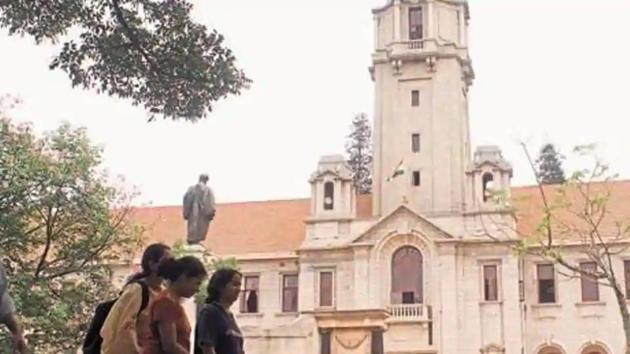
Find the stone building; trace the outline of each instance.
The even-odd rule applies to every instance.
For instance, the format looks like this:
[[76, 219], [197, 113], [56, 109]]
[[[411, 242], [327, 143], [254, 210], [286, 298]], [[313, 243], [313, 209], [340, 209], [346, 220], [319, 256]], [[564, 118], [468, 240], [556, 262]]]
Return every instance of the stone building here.
[[[515, 237], [533, 230], [542, 217], [537, 188], [509, 186], [513, 171], [496, 146], [481, 146], [472, 151], [470, 138], [467, 94], [475, 78], [467, 42], [469, 11], [466, 0], [393, 0], [374, 10], [375, 45], [370, 72], [375, 85], [373, 192], [369, 195], [356, 195], [344, 156], [323, 156], [308, 180], [312, 191], [309, 199], [220, 204], [205, 246], [220, 257], [236, 257], [245, 276], [242, 298], [233, 310], [246, 335], [247, 354], [303, 353], [308, 354], [473, 354], [621, 354], [625, 343], [614, 293], [585, 279], [564, 278], [552, 264], [514, 253], [509, 246]], [[184, 230], [180, 206], [139, 208], [134, 217], [147, 228], [149, 240], [171, 243], [180, 238]], [[492, 189], [506, 191], [519, 215], [501, 209], [489, 196]], [[630, 196], [630, 183], [616, 182], [613, 206], [622, 209]], [[621, 254], [614, 262], [619, 274], [629, 274], [630, 266]], [[391, 178], [397, 168], [405, 172]]]

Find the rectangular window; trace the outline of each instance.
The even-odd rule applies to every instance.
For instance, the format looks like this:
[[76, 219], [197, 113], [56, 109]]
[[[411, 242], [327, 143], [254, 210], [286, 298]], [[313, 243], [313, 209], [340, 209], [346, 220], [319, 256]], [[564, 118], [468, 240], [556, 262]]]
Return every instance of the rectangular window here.
[[624, 260], [624, 267], [625, 283], [626, 295], [626, 299], [630, 299], [630, 260], [626, 260], [625, 262]]
[[412, 182], [413, 186], [420, 186], [421, 184], [421, 175], [420, 171], [413, 171], [412, 178]]
[[589, 275], [597, 271], [597, 267], [595, 262], [584, 262], [580, 264], [580, 269], [586, 273], [581, 274], [581, 284], [582, 302], [592, 302], [599, 301], [599, 289], [596, 276]]
[[498, 269], [497, 265], [484, 265], [483, 268], [484, 292], [484, 301], [498, 301]]
[[291, 313], [293, 312], [297, 312], [298, 308], [298, 275], [283, 275], [283, 296], [282, 300], [283, 302], [282, 306], [283, 312], [287, 312]]
[[422, 8], [420, 7], [409, 8], [409, 40], [421, 40], [423, 37], [423, 29], [422, 22], [423, 24]]
[[420, 99], [418, 90], [412, 90], [411, 93], [411, 104], [414, 108], [415, 107], [419, 106], [419, 101]]
[[556, 292], [555, 285], [554, 266], [551, 264], [539, 264], [537, 267], [538, 293], [538, 299], [540, 304], [549, 303], [556, 303]]
[[417, 153], [420, 152], [420, 134], [415, 133], [413, 134], [412, 135], [412, 151], [413, 153]]
[[402, 304], [412, 304], [416, 303], [415, 300], [414, 292], [412, 291], [405, 291], [407, 292], [402, 292]]
[[259, 301], [259, 276], [244, 276], [244, 288], [241, 295], [240, 309], [241, 313], [258, 313]]
[[319, 307], [333, 307], [333, 272], [329, 271], [324, 271], [319, 273], [319, 288], [320, 292], [319, 297]]

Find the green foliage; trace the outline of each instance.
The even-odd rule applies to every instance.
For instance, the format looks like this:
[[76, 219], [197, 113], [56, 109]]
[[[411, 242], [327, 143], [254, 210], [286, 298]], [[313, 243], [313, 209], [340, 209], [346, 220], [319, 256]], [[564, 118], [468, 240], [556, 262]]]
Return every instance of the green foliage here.
[[558, 152], [553, 144], [545, 144], [541, 149], [538, 159], [536, 160], [537, 174], [542, 184], [559, 184], [564, 183], [566, 179], [562, 164], [564, 157]]
[[[212, 273], [217, 270], [226, 268], [233, 269], [239, 269], [239, 267], [237, 259], [233, 257], [225, 258], [214, 257], [208, 250], [204, 249], [203, 250], [202, 254], [192, 254], [198, 256], [210, 273]], [[177, 241], [172, 248], [172, 255], [177, 258], [189, 255], [191, 255], [190, 249], [187, 248], [184, 241]], [[195, 300], [197, 304], [202, 304], [205, 299], [206, 295], [207, 280], [195, 296]]]
[[215, 102], [229, 95], [238, 94], [251, 82], [236, 65], [236, 59], [231, 50], [224, 45], [224, 37], [215, 30], [209, 31], [205, 26], [194, 21], [191, 16], [192, 4], [187, 0], [51, 0], [47, 1], [0, 1], [0, 27], [6, 28], [11, 35], [32, 36], [38, 44], [47, 41], [60, 44], [60, 51], [50, 63], [50, 68], [63, 70], [70, 78], [72, 85], [130, 100], [135, 105], [142, 105], [149, 113], [150, 121], [159, 116], [170, 119], [183, 119], [194, 121], [204, 117], [211, 111]]
[[347, 136], [346, 149], [348, 156], [348, 164], [352, 172], [355, 186], [358, 192], [362, 194], [371, 192], [372, 183], [372, 167], [373, 153], [372, 155], [371, 129], [369, 121], [365, 112], [354, 116], [351, 127], [351, 133]]
[[[62, 353], [77, 350], [97, 303], [113, 296], [110, 270], [108, 265], [130, 259], [131, 252], [140, 246], [140, 229], [129, 222], [129, 202], [132, 195], [110, 185], [107, 175], [100, 170], [101, 150], [91, 144], [84, 129], [75, 129], [66, 124], [42, 137], [32, 134], [30, 125], [16, 125], [0, 111], [0, 247], [11, 285], [10, 291], [15, 300], [27, 333], [27, 338], [35, 353]], [[0, 353], [4, 353], [10, 346], [5, 335], [0, 338]]]
[[172, 245], [171, 252], [175, 258], [179, 258], [184, 256], [193, 255], [199, 258], [204, 264], [208, 270], [213, 271], [217, 269], [224, 268], [238, 269], [238, 263], [235, 257], [221, 258], [213, 256], [212, 253], [204, 248], [201, 254], [195, 253], [201, 248], [196, 247], [194, 252], [191, 253], [191, 249], [187, 247], [185, 242], [178, 240]]
[[[226, 269], [224, 268], [233, 269], [239, 269], [238, 261], [232, 257], [227, 258], [212, 258], [208, 264], [207, 262], [207, 267], [211, 273], [219, 269]], [[207, 280], [195, 296], [195, 300], [197, 304], [203, 304], [207, 295], [207, 290], [206, 292], [207, 284]]]
[[239, 269], [239, 265], [237, 259], [233, 257], [228, 257], [230, 258], [218, 258], [212, 259], [209, 268], [212, 272], [213, 271], [220, 269], [234, 269], [238, 270]]

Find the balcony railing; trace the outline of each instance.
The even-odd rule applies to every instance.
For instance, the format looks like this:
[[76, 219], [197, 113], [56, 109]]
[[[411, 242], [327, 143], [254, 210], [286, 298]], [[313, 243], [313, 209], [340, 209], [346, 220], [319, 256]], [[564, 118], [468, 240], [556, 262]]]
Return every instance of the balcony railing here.
[[423, 47], [423, 43], [425, 43], [421, 40], [413, 40], [407, 42], [408, 48], [409, 49], [422, 49]]
[[431, 320], [432, 316], [431, 307], [423, 304], [397, 304], [395, 305], [390, 305], [388, 309], [390, 314], [390, 320], [400, 322], [427, 322]]

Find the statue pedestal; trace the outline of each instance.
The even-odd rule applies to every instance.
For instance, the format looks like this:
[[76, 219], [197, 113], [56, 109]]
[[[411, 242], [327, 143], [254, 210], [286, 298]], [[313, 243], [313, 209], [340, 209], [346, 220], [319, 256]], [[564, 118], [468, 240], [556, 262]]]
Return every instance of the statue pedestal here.
[[190, 245], [191, 244], [187, 244], [183, 246], [185, 254], [187, 255], [194, 256], [198, 257], [208, 253], [210, 253], [204, 246], [200, 244], [196, 244]]

